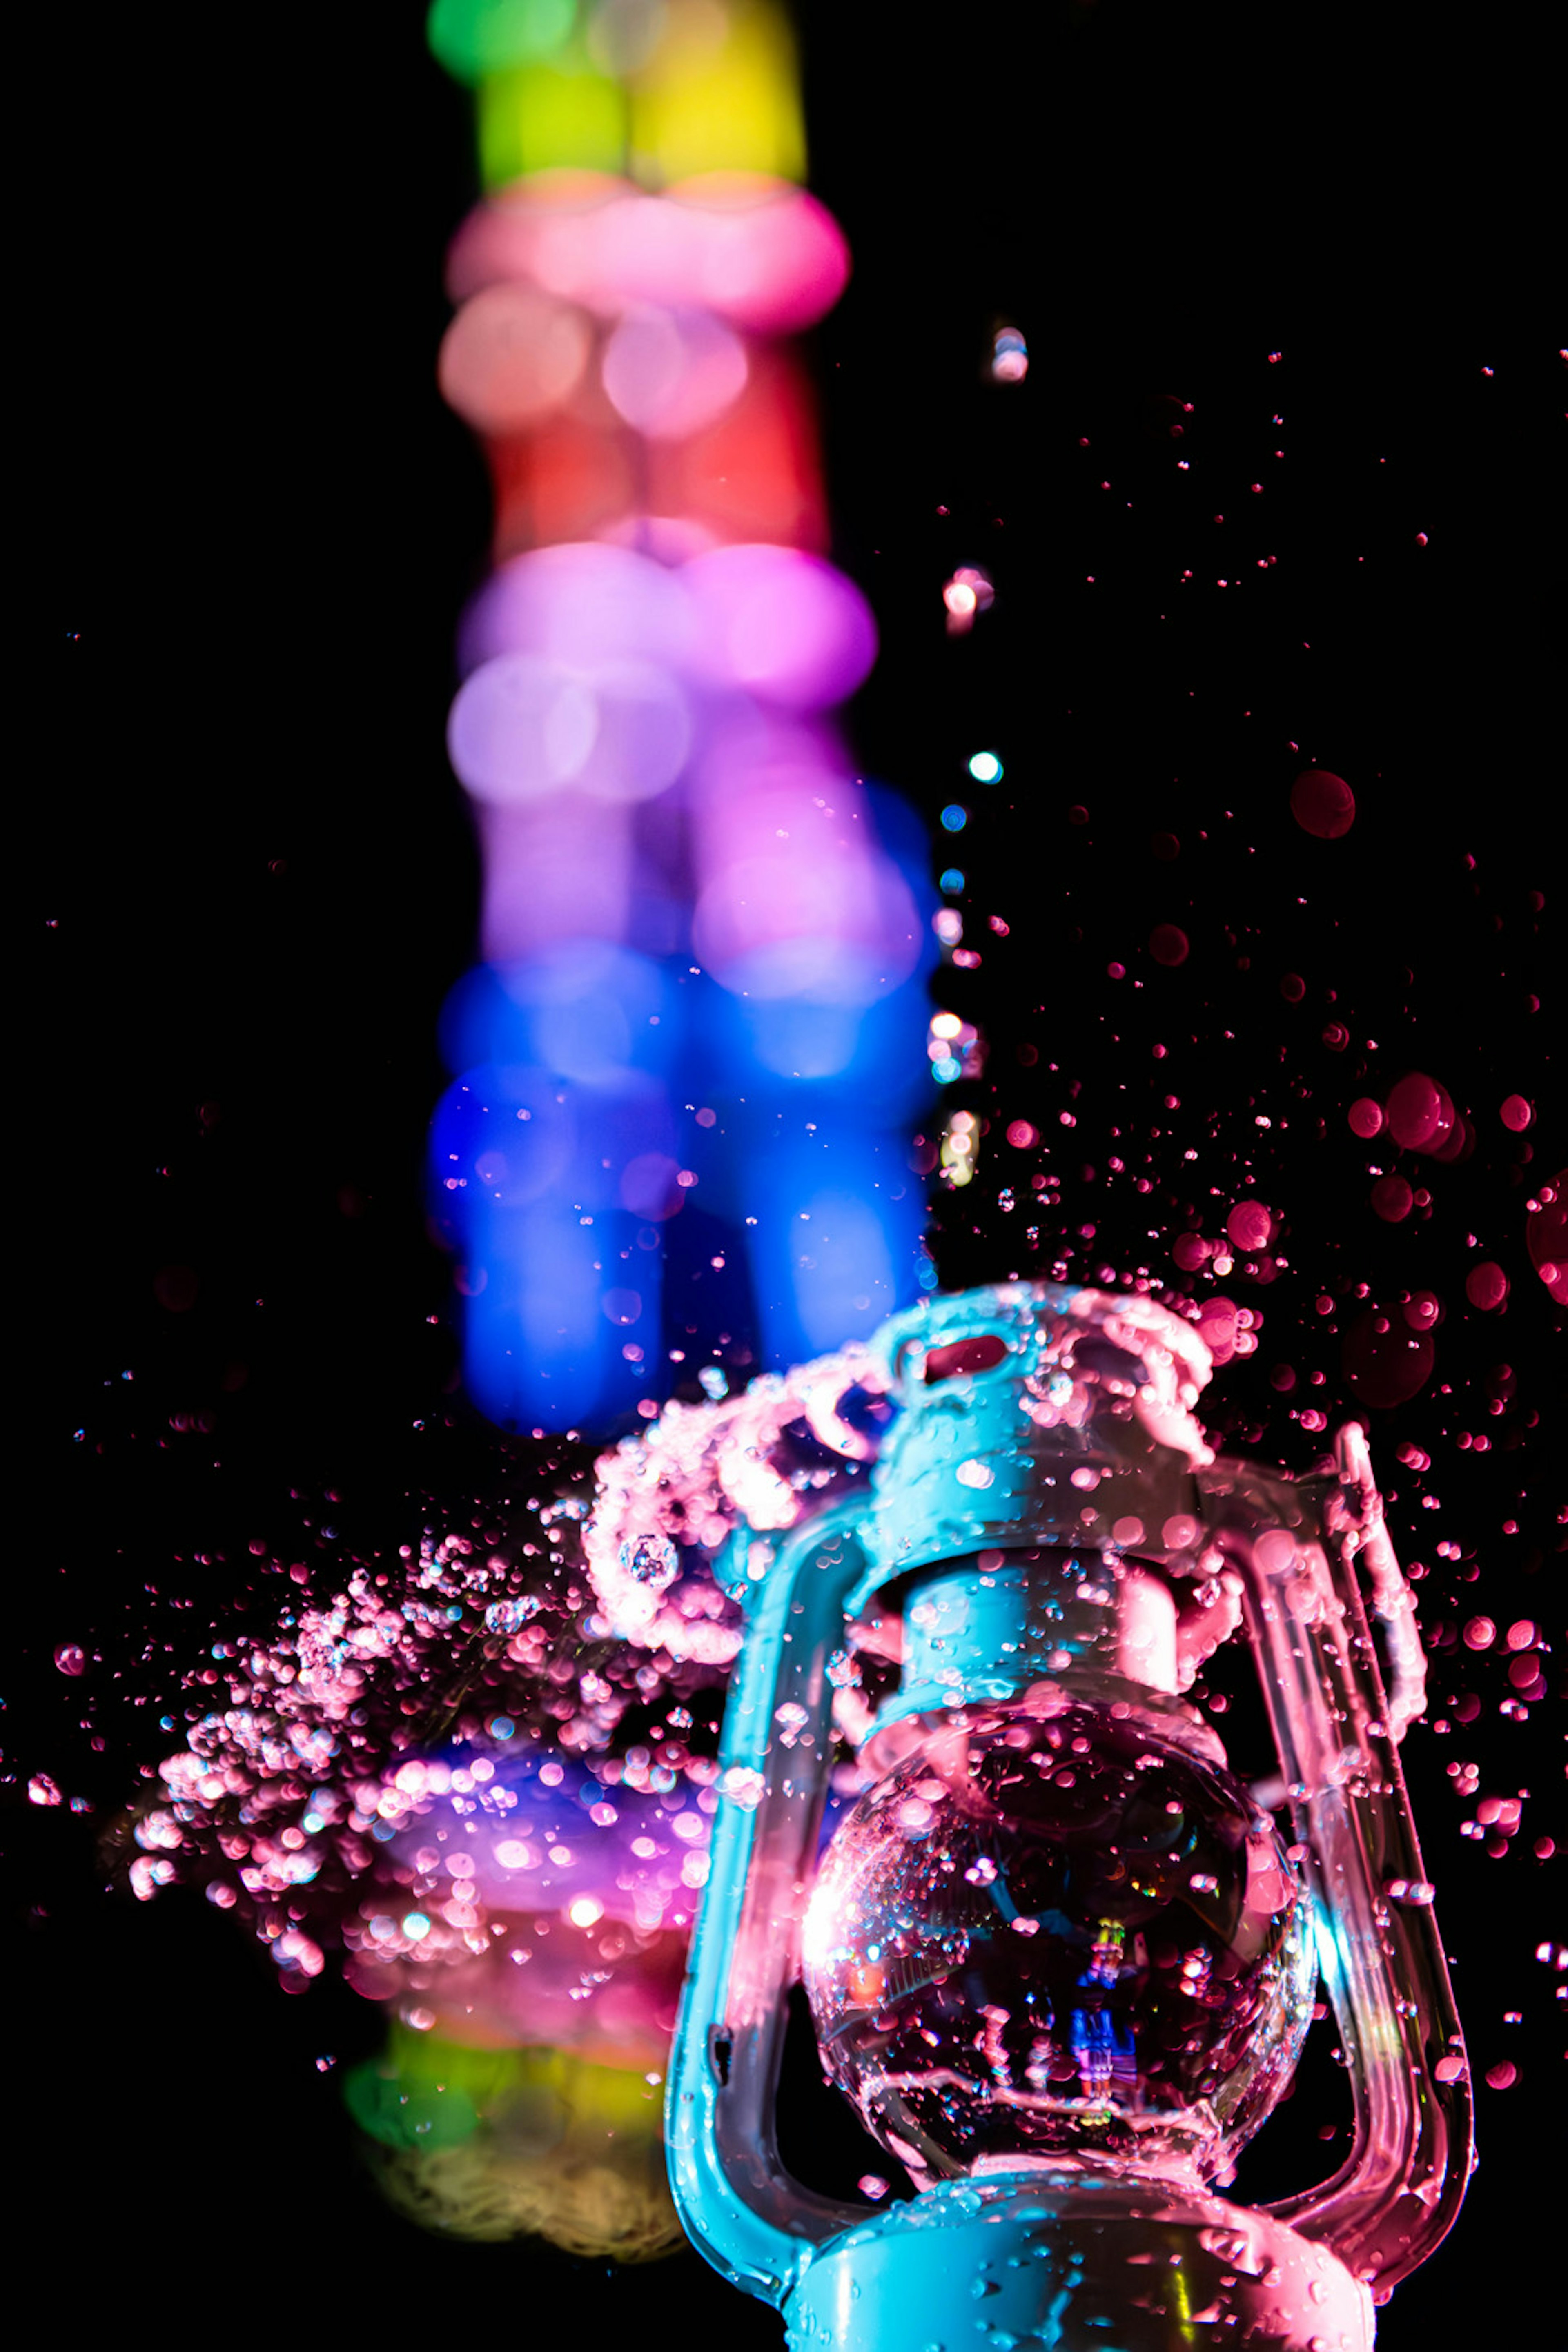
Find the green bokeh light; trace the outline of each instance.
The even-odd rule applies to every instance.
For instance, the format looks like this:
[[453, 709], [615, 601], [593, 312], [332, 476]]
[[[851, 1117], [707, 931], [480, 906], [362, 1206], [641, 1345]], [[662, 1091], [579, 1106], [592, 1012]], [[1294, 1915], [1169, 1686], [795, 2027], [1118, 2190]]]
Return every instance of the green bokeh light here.
[[485, 2125], [500, 2124], [548, 2145], [559, 2140], [573, 2122], [640, 2141], [660, 2135], [662, 2116], [660, 2076], [582, 2059], [574, 2053], [542, 2045], [475, 2046], [393, 2020], [384, 2054], [356, 2065], [342, 2077], [341, 2095], [361, 2130], [386, 2147], [438, 2149], [461, 2145]]
[[472, 2099], [460, 2085], [396, 2073], [384, 2061], [370, 2060], [353, 2068], [342, 2080], [342, 2097], [356, 2124], [372, 2137], [387, 2147], [449, 2147], [468, 2140], [479, 2127], [479, 2116]]
[[575, 17], [575, 0], [434, 0], [426, 26], [428, 44], [437, 59], [455, 79], [472, 85], [489, 74], [547, 58], [558, 50], [571, 34]]

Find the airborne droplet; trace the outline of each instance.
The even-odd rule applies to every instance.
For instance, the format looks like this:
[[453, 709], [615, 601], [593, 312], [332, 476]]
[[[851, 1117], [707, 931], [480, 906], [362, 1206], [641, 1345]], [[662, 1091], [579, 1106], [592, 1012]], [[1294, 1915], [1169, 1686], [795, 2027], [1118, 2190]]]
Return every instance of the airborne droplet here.
[[654, 1535], [642, 1535], [626, 1540], [620, 1548], [619, 1559], [622, 1569], [636, 1580], [657, 1590], [664, 1590], [679, 1574], [679, 1561], [677, 1548], [668, 1537]]
[[1309, 834], [1324, 840], [1340, 838], [1351, 829], [1355, 818], [1355, 800], [1348, 782], [1331, 772], [1311, 769], [1299, 774], [1290, 789], [1290, 811], [1299, 825]]

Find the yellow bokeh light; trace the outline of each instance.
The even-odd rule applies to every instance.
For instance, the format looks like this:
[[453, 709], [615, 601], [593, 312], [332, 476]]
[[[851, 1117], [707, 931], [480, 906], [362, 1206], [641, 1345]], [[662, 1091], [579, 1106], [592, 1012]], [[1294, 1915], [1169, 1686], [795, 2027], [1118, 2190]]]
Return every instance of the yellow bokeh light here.
[[773, 0], [669, 0], [661, 37], [645, 55], [616, 57], [615, 41], [595, 38], [598, 20], [546, 53], [525, 44], [497, 51], [495, 62], [469, 61], [477, 75], [480, 175], [489, 192], [543, 172], [574, 168], [628, 177], [653, 190], [714, 173], [741, 173], [800, 183], [805, 177], [805, 141], [794, 39], [786, 16]]
[[805, 142], [793, 37], [785, 16], [767, 0], [673, 0], [667, 34], [630, 87], [631, 173], [647, 185], [664, 185], [700, 173], [720, 171], [756, 172], [798, 182], [805, 176]]

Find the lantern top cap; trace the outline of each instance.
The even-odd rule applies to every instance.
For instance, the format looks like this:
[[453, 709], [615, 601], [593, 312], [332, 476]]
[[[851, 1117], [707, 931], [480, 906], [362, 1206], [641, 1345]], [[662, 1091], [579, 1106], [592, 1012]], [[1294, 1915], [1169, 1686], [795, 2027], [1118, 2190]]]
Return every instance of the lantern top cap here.
[[[986, 1349], [985, 1341], [1002, 1341], [1008, 1362], [1003, 1377], [1017, 1378], [1043, 1368], [1064, 1352], [1081, 1353], [1083, 1339], [1092, 1335], [1102, 1343], [1089, 1357], [1101, 1375], [1110, 1372], [1114, 1354], [1127, 1358], [1123, 1374], [1162, 1405], [1190, 1410], [1207, 1383], [1214, 1367], [1210, 1352], [1194, 1325], [1146, 1297], [1073, 1286], [1009, 1281], [957, 1293], [933, 1295], [885, 1321], [871, 1341], [871, 1349], [903, 1402], [911, 1386], [962, 1374], [973, 1378], [1003, 1366], [1004, 1356]], [[937, 1362], [949, 1352], [956, 1359], [950, 1370]]]
[[856, 1601], [916, 1568], [993, 1549], [1146, 1547], [1173, 1517], [1197, 1513], [1194, 1474], [1215, 1460], [1194, 1411], [1211, 1370], [1210, 1353], [1193, 1327], [1148, 1299], [1067, 1286], [1013, 1282], [934, 1297], [883, 1324], [869, 1351], [900, 1409], [881, 1445], [871, 1482], [875, 1506], [865, 1533], [872, 1563]]

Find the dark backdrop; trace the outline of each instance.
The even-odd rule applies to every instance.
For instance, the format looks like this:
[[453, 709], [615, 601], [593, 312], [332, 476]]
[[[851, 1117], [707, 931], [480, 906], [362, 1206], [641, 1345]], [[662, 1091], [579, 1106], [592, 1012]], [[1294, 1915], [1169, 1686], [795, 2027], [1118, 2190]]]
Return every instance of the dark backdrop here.
[[[1513, 2063], [1510, 2087], [1479, 2086], [1482, 2167], [1457, 2235], [1384, 2315], [1380, 2343], [1453, 2341], [1498, 2299], [1524, 2341], [1544, 2334], [1554, 1970], [1534, 1957], [1556, 1929], [1550, 1702], [1517, 1702], [1501, 1650], [1465, 1644], [1477, 1615], [1562, 1639], [1553, 1307], [1527, 1252], [1528, 1204], [1562, 1165], [1559, 751], [1543, 688], [1560, 564], [1562, 373], [1529, 154], [1530, 36], [1478, 19], [1437, 47], [1429, 13], [1183, 12], [1131, 4], [843, 13], [812, 3], [802, 20], [816, 186], [847, 229], [857, 277], [815, 342], [839, 559], [876, 603], [884, 654], [852, 719], [860, 758], [924, 810], [972, 809], [935, 857], [962, 866], [969, 970], [940, 975], [941, 999], [984, 1031], [987, 1068], [949, 1095], [989, 1120], [974, 1185], [937, 1203], [931, 1249], [949, 1285], [1027, 1271], [1152, 1276], [1249, 1308], [1258, 1348], [1216, 1375], [1215, 1419], [1233, 1445], [1305, 1469], [1347, 1410], [1363, 1413], [1436, 1654], [1434, 1706], [1406, 1756], [1478, 2074]], [[434, 392], [443, 245], [473, 197], [467, 100], [426, 58], [417, 5], [273, 15], [98, 12], [40, 63], [23, 253], [36, 430], [17, 446], [18, 509], [38, 521], [26, 590], [48, 685], [15, 701], [23, 869], [16, 1353], [28, 1412], [14, 1492], [5, 1812], [20, 2084], [12, 2132], [46, 2234], [83, 2245], [65, 2291], [79, 2325], [135, 2303], [190, 2327], [493, 2326], [566, 2291], [583, 2326], [774, 2343], [778, 2326], [689, 2257], [619, 2275], [536, 2250], [438, 2247], [384, 2214], [356, 2171], [331, 2071], [375, 2040], [365, 2008], [331, 1983], [288, 2001], [240, 1934], [195, 1898], [106, 1895], [94, 1840], [160, 1739], [148, 1722], [226, 1611], [264, 1608], [250, 1546], [330, 1564], [332, 1545], [395, 1545], [496, 1490], [502, 1452], [458, 1392], [447, 1265], [425, 1238], [419, 1170], [441, 998], [471, 953], [477, 867], [442, 743], [455, 612], [483, 570], [488, 500], [479, 461]], [[1475, 1129], [1468, 1156], [1447, 1163], [1356, 1142], [1345, 1108], [1414, 1067], [1439, 1078]], [[1269, 2194], [1343, 2152], [1342, 2086], [1320, 2052], [1250, 2180]], [[1217, 1234], [1238, 1197], [1274, 1211], [1273, 1267], [1181, 1274], [1172, 1237]], [[1327, 844], [1291, 820], [1290, 780], [1310, 762], [1351, 780], [1357, 824]], [[1479, 1797], [1528, 1795], [1512, 1841], [1468, 1838], [1453, 1762], [1474, 1762]], [[940, 586], [960, 562], [988, 569], [997, 600], [968, 638], [944, 635]], [[1393, 1399], [1375, 1317], [1432, 1341], [1420, 1388]], [[988, 339], [1004, 320], [1028, 338], [1026, 383], [984, 381]], [[1472, 1307], [1464, 1276], [1484, 1256], [1510, 1276], [1504, 1309]], [[1368, 1196], [1392, 1172], [1416, 1194], [1392, 1223]], [[1179, 966], [1151, 954], [1158, 924], [1186, 936]], [[965, 775], [976, 748], [1005, 759], [991, 789]], [[43, 1770], [68, 1802], [23, 1801]]]

